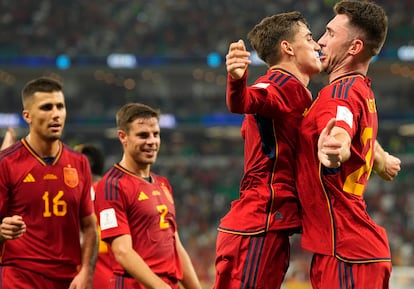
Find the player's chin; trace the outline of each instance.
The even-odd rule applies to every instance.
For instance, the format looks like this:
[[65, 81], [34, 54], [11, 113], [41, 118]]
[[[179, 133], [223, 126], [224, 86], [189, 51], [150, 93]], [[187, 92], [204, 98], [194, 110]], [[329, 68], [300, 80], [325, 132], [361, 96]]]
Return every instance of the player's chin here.
[[53, 132], [55, 133], [50, 133], [47, 138], [50, 141], [55, 141], [61, 139], [62, 135], [62, 132]]
[[154, 155], [149, 157], [148, 155], [145, 159], [145, 162], [150, 165], [154, 164], [156, 162], [157, 156], [158, 155]]
[[312, 76], [321, 72], [322, 70], [322, 66], [320, 62], [312, 66], [308, 69], [308, 75], [311, 76]]

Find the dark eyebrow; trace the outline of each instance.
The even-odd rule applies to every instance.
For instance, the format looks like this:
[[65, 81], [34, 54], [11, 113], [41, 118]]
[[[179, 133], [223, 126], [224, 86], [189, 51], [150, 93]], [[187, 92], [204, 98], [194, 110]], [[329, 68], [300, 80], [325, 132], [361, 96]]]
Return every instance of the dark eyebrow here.
[[44, 103], [46, 104], [42, 104], [40, 107], [40, 109], [45, 110], [51, 110], [53, 108], [53, 104], [51, 103]]
[[51, 103], [46, 103], [42, 104], [39, 108], [43, 110], [50, 110], [56, 105], [56, 107], [60, 109], [65, 107], [65, 104], [61, 102], [56, 104]]

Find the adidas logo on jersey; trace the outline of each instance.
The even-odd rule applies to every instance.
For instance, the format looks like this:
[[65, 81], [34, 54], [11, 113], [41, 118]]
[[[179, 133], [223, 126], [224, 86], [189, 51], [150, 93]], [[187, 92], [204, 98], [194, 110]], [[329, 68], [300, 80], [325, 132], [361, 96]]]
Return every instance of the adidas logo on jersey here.
[[283, 219], [283, 215], [278, 211], [277, 211], [274, 217], [275, 220], [282, 220]]
[[36, 181], [32, 175], [31, 174], [30, 172], [29, 174], [27, 174], [23, 181], [24, 183], [35, 182], [36, 182]]
[[149, 199], [149, 198], [145, 193], [141, 191], [138, 197], [138, 201], [141, 201]]

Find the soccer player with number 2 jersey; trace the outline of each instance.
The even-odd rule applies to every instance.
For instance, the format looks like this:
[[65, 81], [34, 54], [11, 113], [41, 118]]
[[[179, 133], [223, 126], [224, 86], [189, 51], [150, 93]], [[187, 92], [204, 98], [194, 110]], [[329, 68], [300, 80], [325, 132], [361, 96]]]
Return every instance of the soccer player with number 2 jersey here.
[[345, 0], [334, 5], [335, 17], [327, 24], [325, 33], [318, 42], [321, 47], [321, 59], [323, 67], [329, 75], [329, 85], [323, 88], [302, 121], [300, 132], [297, 160], [297, 183], [299, 196], [303, 211], [303, 224], [302, 244], [304, 248], [314, 253], [311, 268], [311, 281], [313, 289], [341, 289], [345, 288], [388, 289], [391, 270], [391, 258], [389, 245], [385, 229], [376, 224], [367, 213], [364, 195], [370, 175], [373, 168], [383, 179], [390, 180], [396, 176], [400, 168], [400, 160], [386, 153], [376, 140], [378, 124], [374, 94], [371, 88], [371, 79], [366, 75], [372, 58], [378, 54], [385, 40], [387, 29], [387, 17], [382, 8], [373, 2]]
[[124, 151], [121, 161], [113, 166], [97, 184], [95, 204], [103, 240], [110, 244], [111, 250], [116, 261], [113, 271], [113, 277], [110, 284], [110, 288], [117, 289], [157, 288], [162, 289], [178, 289], [180, 282], [185, 289], [202, 289], [190, 259], [179, 238], [176, 220], [176, 214], [171, 185], [165, 177], [157, 175], [151, 171], [151, 166], [156, 160], [160, 145], [159, 111], [145, 105], [137, 103], [130, 103], [125, 105], [117, 112], [118, 136]]

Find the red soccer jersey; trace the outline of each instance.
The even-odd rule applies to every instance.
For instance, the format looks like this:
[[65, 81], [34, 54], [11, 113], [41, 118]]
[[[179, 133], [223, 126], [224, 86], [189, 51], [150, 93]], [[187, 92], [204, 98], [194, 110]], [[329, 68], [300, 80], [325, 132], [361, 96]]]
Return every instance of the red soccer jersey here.
[[232, 202], [230, 211], [222, 219], [218, 230], [239, 234], [255, 234], [271, 230], [291, 229], [300, 227], [300, 223], [298, 211], [298, 201], [295, 186], [295, 151], [298, 134], [298, 129], [305, 110], [311, 103], [312, 97], [309, 91], [291, 74], [281, 69], [274, 69], [258, 79], [253, 86], [246, 87], [247, 73], [241, 80], [234, 80], [229, 76], [227, 91], [227, 104], [231, 112], [246, 114], [241, 130], [244, 141], [244, 173], [240, 187], [240, 198]]
[[[303, 227], [302, 244], [304, 248], [320, 254], [331, 255], [346, 261], [364, 262], [385, 261], [390, 261], [390, 252], [385, 230], [374, 222], [367, 213], [364, 198], [365, 189], [372, 169], [374, 157], [374, 144], [376, 139], [378, 122], [374, 96], [370, 86], [370, 78], [357, 74], [342, 77], [334, 81], [322, 90], [302, 122], [297, 161], [298, 177], [297, 183], [299, 196], [303, 210]], [[346, 130], [352, 139], [350, 159], [345, 162], [337, 169], [327, 169], [320, 164], [317, 155], [317, 147], [318, 137], [328, 120], [335, 117], [337, 121], [336, 125]]]
[[[182, 279], [182, 268], [176, 246], [175, 233], [177, 229], [174, 201], [172, 195], [172, 189], [166, 178], [151, 173], [151, 183], [133, 174], [116, 163], [97, 184], [95, 204], [103, 240], [126, 234], [131, 235], [134, 250], [141, 256], [154, 273], [178, 280]], [[118, 263], [114, 263], [114, 273], [122, 275], [126, 272]]]
[[6, 241], [3, 246], [1, 259], [2, 264], [24, 268], [54, 278], [73, 278], [77, 272], [77, 267], [81, 262], [80, 233], [80, 219], [93, 214], [93, 206], [90, 195], [91, 181], [90, 169], [86, 157], [79, 153], [75, 152], [61, 143], [59, 152], [52, 164], [46, 164], [30, 147], [26, 141], [23, 139], [10, 147], [0, 152], [0, 216], [6, 216], [21, 215], [27, 226], [27, 231], [18, 239]]

